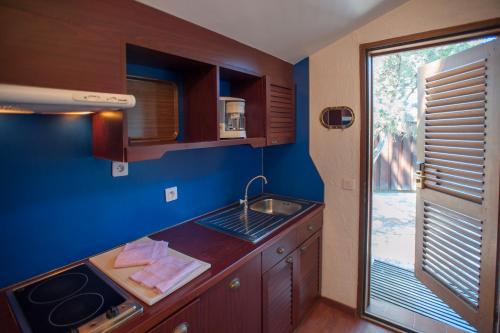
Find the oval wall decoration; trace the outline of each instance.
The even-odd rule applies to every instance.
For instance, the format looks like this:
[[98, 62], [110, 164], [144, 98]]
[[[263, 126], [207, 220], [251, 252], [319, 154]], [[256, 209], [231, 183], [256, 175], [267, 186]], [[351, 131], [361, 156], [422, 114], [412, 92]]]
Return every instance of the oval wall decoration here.
[[350, 127], [354, 123], [355, 117], [354, 113], [352, 109], [346, 106], [341, 106], [337, 107], [328, 107], [322, 110], [320, 114], [320, 121], [323, 126], [328, 129], [345, 129]]

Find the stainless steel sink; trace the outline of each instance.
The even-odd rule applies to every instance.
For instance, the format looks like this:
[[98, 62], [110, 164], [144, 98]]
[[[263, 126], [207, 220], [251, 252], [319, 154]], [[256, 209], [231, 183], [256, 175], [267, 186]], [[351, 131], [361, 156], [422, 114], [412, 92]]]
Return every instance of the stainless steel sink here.
[[236, 205], [229, 208], [207, 216], [198, 220], [196, 223], [215, 230], [255, 243], [262, 239], [284, 224], [305, 211], [314, 204], [308, 201], [298, 199], [288, 200], [285, 197], [280, 199], [266, 195], [265, 197], [257, 198], [250, 202], [247, 210], [244, 204]]
[[292, 202], [271, 198], [268, 198], [256, 202], [251, 204], [249, 208], [254, 211], [272, 215], [282, 215], [289, 216], [294, 214], [303, 208], [300, 204]]

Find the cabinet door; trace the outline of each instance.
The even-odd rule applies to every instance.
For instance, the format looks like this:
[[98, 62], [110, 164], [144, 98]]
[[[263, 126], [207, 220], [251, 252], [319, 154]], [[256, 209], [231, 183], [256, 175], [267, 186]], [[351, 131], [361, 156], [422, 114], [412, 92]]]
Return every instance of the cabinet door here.
[[267, 125], [267, 145], [273, 145], [291, 143], [295, 142], [295, 92], [293, 86], [288, 87], [279, 85], [273, 83], [271, 77], [266, 77], [266, 93], [267, 115], [266, 121]]
[[153, 333], [200, 333], [204, 325], [201, 321], [200, 303], [200, 299], [197, 299], [167, 319], [148, 332]]
[[[118, 39], [105, 33], [99, 33], [91, 27], [83, 27], [76, 24], [68, 24], [62, 19], [56, 19], [40, 14], [30, 5], [24, 10], [15, 9], [13, 5], [2, 6], [0, 12], [1, 29], [0, 46], [0, 82], [14, 84], [39, 86], [66, 89], [71, 89], [118, 93], [124, 92], [123, 62], [122, 45]], [[65, 2], [60, 4], [53, 3], [47, 5], [57, 7], [64, 13], [63, 7], [71, 7]]]
[[278, 263], [264, 274], [262, 278], [263, 290], [263, 333], [273, 333], [292, 332], [294, 323], [294, 313], [295, 307], [293, 303], [294, 299], [294, 277], [295, 273], [294, 266], [296, 261], [297, 251], [293, 253]]
[[210, 333], [232, 333], [236, 332], [241, 333], [257, 333], [261, 331], [261, 258], [258, 256], [215, 286], [202, 296], [202, 308], [206, 318], [206, 323], [205, 332]]
[[320, 257], [321, 239], [320, 234], [317, 234], [300, 246], [298, 253], [299, 261], [297, 266], [298, 270], [297, 279], [298, 297], [298, 319], [297, 324], [301, 320], [311, 307], [318, 296], [320, 291]]

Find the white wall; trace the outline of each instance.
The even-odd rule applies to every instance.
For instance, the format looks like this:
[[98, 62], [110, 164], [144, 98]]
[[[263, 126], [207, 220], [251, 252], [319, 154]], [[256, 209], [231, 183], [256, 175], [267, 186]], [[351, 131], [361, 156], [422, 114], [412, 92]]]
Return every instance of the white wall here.
[[[310, 56], [310, 152], [325, 184], [325, 200], [326, 204], [323, 245], [323, 278], [322, 295], [352, 307], [356, 307], [357, 297], [358, 244], [359, 166], [359, 147], [360, 125], [358, 121], [351, 128], [344, 130], [327, 130], [320, 125], [319, 114], [324, 107], [346, 105], [352, 108], [359, 120], [360, 97], [359, 86], [359, 45], [384, 39], [494, 18], [500, 16], [500, 0], [411, 0], [344, 37]], [[356, 179], [356, 191], [350, 191], [342, 189], [342, 178]]]

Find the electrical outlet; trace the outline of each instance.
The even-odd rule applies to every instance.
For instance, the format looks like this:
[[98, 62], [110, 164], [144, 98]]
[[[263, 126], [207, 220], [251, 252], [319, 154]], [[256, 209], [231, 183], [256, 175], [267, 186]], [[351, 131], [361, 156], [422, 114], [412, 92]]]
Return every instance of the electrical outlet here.
[[355, 179], [343, 179], [342, 184], [343, 189], [348, 190], [355, 190], [356, 184], [356, 183]]
[[166, 202], [170, 202], [178, 199], [177, 188], [178, 187], [172, 187], [165, 189], [165, 198]]
[[124, 162], [117, 162], [113, 161], [112, 164], [112, 176], [115, 177], [127, 176], [128, 174], [128, 163]]

